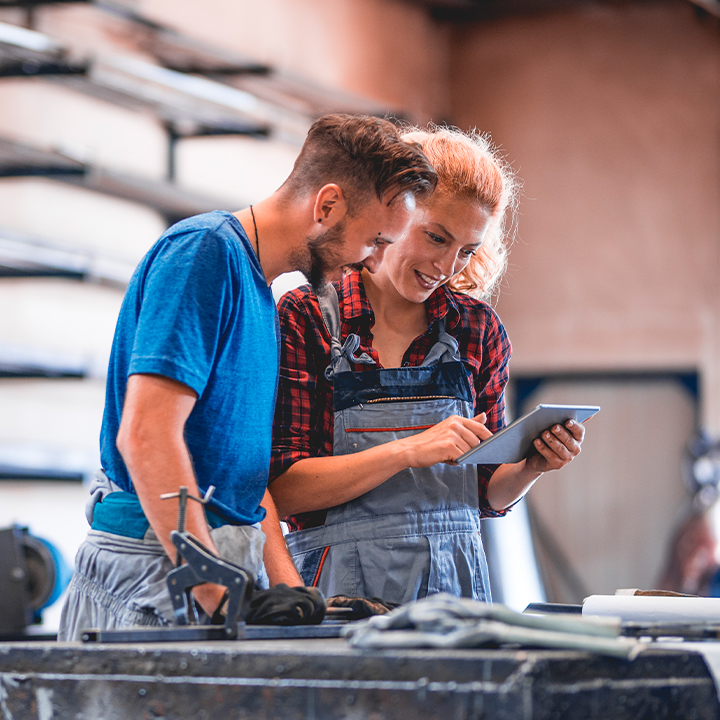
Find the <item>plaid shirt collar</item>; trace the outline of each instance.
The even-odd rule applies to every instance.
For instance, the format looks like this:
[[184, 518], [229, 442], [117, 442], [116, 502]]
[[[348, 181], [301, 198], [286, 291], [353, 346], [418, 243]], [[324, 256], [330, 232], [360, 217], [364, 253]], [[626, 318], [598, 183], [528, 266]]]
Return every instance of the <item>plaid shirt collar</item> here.
[[[340, 283], [341, 293], [343, 300], [343, 315], [345, 322], [357, 327], [363, 323], [363, 318], [367, 318], [370, 326], [374, 325], [375, 317], [366, 294], [360, 271], [351, 271], [344, 276]], [[447, 328], [454, 328], [460, 321], [460, 312], [457, 304], [451, 292], [443, 285], [433, 292], [425, 303], [430, 327], [436, 321], [447, 316]]]

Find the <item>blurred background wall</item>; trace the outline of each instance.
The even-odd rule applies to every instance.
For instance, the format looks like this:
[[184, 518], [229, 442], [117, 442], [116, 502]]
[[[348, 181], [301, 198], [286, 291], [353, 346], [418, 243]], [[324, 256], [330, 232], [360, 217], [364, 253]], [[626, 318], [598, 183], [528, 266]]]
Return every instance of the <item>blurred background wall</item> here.
[[569, 11], [503, 19], [455, 28], [452, 45], [452, 120], [462, 127], [478, 125], [506, 148], [524, 182], [518, 237], [511, 254], [511, 268], [497, 305], [515, 347], [512, 368], [516, 412], [542, 401], [600, 403], [603, 412], [588, 424], [588, 444], [577, 464], [542, 478], [529, 497], [536, 516], [536, 539], [552, 556], [549, 579], [557, 596], [576, 602], [588, 592], [612, 592], [619, 587], [656, 587], [675, 526], [689, 513], [689, 495], [682, 482], [682, 467], [689, 441], [701, 427], [715, 435], [720, 427], [719, 302], [718, 128], [720, 48], [717, 22], [682, 2], [588, 4]]
[[[239, 209], [268, 195], [285, 179], [311, 120], [326, 111], [388, 113], [420, 125], [430, 121], [489, 132], [525, 182], [510, 269], [495, 304], [513, 341], [509, 418], [542, 401], [602, 404], [602, 412], [590, 422], [583, 454], [569, 468], [541, 479], [515, 515], [529, 518], [547, 599], [578, 603], [586, 593], [658, 585], [677, 525], [697, 509], [688, 482], [688, 444], [703, 431], [712, 443], [720, 431], [719, 149], [720, 35], [717, 0], [591, 1], [473, 0], [206, 0], [202, 3], [150, 0], [30, 4], [0, 1], [0, 477], [0, 527], [16, 521], [57, 542], [70, 561], [86, 530], [83, 484], [98, 464], [98, 434], [103, 405], [105, 368], [124, 286], [135, 263], [174, 219], [212, 208]], [[523, 531], [510, 526], [488, 544], [507, 545]], [[706, 473], [710, 486], [718, 478], [714, 460]], [[284, 277], [276, 292], [299, 281]]]

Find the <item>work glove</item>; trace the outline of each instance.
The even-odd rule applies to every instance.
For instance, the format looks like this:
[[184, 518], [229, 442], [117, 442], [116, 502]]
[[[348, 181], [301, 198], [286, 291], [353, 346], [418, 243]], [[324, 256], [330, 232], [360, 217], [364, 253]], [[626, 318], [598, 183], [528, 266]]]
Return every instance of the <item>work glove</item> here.
[[341, 595], [331, 597], [327, 601], [327, 608], [343, 608], [348, 609], [348, 613], [343, 614], [343, 618], [349, 620], [356, 620], [365, 618], [376, 615], [382, 615], [399, 606], [398, 604], [385, 601], [379, 598], [352, 597]]
[[325, 616], [326, 608], [325, 598], [318, 589], [310, 587], [290, 587], [283, 582], [268, 589], [255, 592], [251, 598], [245, 620], [246, 624], [259, 625], [311, 625], [320, 624]]

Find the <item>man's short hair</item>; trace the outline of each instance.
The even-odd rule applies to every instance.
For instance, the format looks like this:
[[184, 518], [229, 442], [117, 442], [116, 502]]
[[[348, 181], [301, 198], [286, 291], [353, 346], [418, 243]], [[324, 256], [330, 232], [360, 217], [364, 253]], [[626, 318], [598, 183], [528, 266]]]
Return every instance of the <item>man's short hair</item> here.
[[329, 114], [318, 119], [312, 126], [285, 186], [294, 195], [315, 192], [328, 183], [335, 183], [342, 188], [350, 215], [375, 193], [378, 199], [389, 203], [401, 194], [408, 192], [418, 197], [430, 195], [437, 184], [437, 175], [417, 143], [403, 141], [398, 128], [389, 120], [365, 115]]

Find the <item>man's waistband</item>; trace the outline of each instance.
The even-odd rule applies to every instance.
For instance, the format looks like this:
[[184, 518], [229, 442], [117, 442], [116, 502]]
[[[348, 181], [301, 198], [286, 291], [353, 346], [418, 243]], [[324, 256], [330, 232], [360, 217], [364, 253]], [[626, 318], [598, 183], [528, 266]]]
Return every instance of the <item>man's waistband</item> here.
[[[137, 496], [125, 491], [116, 491], [106, 495], [102, 500], [95, 505], [91, 527], [91, 529], [136, 539], [143, 539], [150, 526]], [[216, 528], [229, 523], [205, 507], [207, 521], [211, 528]]]

